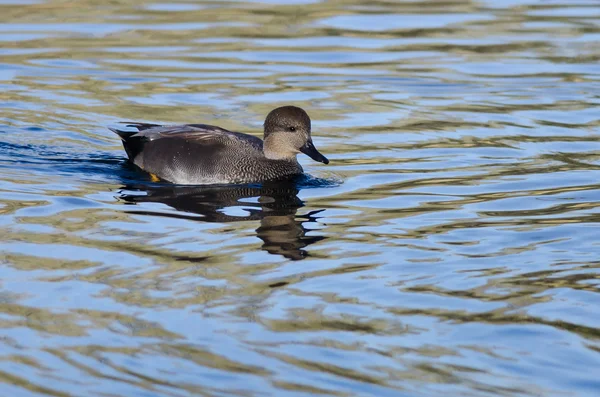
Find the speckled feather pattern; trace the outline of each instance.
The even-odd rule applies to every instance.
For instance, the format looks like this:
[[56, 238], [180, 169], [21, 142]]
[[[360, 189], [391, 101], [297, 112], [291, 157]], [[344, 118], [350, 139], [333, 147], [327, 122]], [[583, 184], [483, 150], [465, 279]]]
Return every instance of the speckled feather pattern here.
[[258, 182], [285, 178], [300, 174], [304, 171], [296, 159], [276, 160], [267, 159], [263, 152], [263, 141], [257, 137], [230, 131], [214, 126], [199, 124], [191, 124], [180, 126], [162, 126], [139, 123], [130, 123], [130, 125], [137, 127], [140, 133], [112, 130], [121, 136], [125, 148], [132, 162], [146, 171], [156, 175], [163, 180], [178, 184], [221, 184]]

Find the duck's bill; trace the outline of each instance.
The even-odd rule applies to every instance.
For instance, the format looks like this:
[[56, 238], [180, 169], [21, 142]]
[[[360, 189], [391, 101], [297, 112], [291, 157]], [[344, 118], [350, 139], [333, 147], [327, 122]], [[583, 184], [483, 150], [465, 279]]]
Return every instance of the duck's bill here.
[[322, 163], [327, 164], [329, 163], [329, 160], [318, 151], [314, 146], [312, 141], [308, 141], [304, 146], [300, 148], [300, 151], [308, 156], [314, 160]]

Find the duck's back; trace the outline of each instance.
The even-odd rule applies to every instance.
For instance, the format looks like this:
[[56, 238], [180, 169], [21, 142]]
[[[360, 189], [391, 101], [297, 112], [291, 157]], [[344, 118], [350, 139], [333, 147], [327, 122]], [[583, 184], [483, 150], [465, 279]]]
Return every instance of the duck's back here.
[[162, 126], [150, 124], [128, 123], [140, 131], [135, 133], [113, 130], [122, 137], [125, 149], [131, 161], [138, 166], [164, 180], [180, 184], [214, 184], [258, 182], [264, 180], [276, 179], [301, 173], [302, 169], [296, 161], [286, 161], [270, 160], [265, 157], [263, 151], [263, 140], [254, 136], [230, 131], [214, 126], [199, 124], [193, 124], [177, 126]]

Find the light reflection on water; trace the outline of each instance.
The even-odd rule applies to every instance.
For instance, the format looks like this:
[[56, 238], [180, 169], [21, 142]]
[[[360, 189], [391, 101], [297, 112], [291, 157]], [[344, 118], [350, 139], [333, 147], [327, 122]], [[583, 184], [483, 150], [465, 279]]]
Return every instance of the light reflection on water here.
[[[600, 364], [598, 205], [600, 55], [597, 1], [312, 1], [243, 1], [115, 2], [45, 0], [22, 2], [0, 0], [0, 259], [1, 395], [120, 395], [128, 396], [251, 395], [504, 396], [595, 395], [600, 385], [594, 370]], [[332, 162], [327, 166], [299, 158], [310, 176], [286, 185], [210, 187], [181, 187], [156, 184], [127, 164], [119, 140], [106, 128], [123, 119], [165, 123], [201, 122], [258, 134], [267, 111], [285, 102], [304, 107], [312, 117], [314, 143]]]

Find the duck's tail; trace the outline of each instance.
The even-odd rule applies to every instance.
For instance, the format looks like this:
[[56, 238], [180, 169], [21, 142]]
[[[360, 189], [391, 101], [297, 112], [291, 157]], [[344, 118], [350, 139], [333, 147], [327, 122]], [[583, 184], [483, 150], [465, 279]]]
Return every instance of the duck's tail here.
[[127, 125], [125, 127], [133, 127], [137, 129], [137, 131], [127, 131], [109, 127], [109, 131], [110, 130], [118, 135], [121, 139], [125, 150], [130, 160], [134, 161], [138, 154], [142, 151], [143, 147], [147, 140], [145, 137], [135, 136], [138, 132], [146, 130], [155, 127], [161, 127], [157, 124], [142, 123], [132, 122], [121, 122]]
[[148, 123], [128, 122], [121, 122], [127, 127], [133, 127], [137, 129], [137, 131], [127, 131], [109, 127], [109, 131], [110, 130], [115, 133], [124, 141], [130, 138], [138, 132], [146, 130], [155, 127], [159, 127], [162, 125]]

